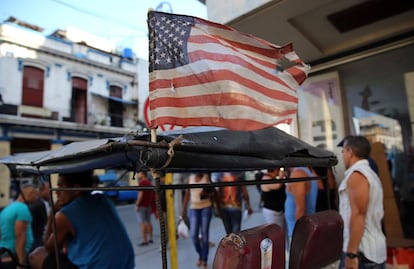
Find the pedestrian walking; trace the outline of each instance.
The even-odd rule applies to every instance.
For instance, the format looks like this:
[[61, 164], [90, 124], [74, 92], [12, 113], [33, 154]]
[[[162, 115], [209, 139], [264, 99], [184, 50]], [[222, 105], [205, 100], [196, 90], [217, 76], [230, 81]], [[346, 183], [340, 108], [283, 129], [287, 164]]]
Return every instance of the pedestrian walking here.
[[385, 268], [386, 254], [386, 241], [381, 224], [384, 215], [383, 202], [383, 191], [381, 182], [375, 171], [371, 168], [368, 160], [371, 148], [368, 140], [362, 136], [347, 136], [343, 141], [342, 155], [346, 170], [344, 177], [339, 187], [339, 192], [340, 204], [339, 211], [344, 221], [344, 228], [343, 253], [339, 268], [355, 269], [360, 268], [366, 268], [381, 269]]
[[[300, 217], [306, 214], [311, 214], [316, 212], [316, 204], [318, 188], [316, 180], [304, 180], [306, 181], [291, 182], [287, 183], [286, 190], [285, 212], [285, 216], [287, 224], [288, 235], [290, 244], [296, 222]], [[290, 173], [289, 178], [316, 178], [317, 176], [315, 172], [309, 167], [297, 167], [293, 168], [290, 168]]]
[[[218, 199], [220, 204], [221, 216], [223, 222], [226, 230], [227, 234], [239, 232], [241, 230], [243, 202], [244, 200], [245, 209], [249, 217], [253, 212], [250, 202], [249, 194], [245, 185], [241, 186], [226, 186], [218, 188]], [[214, 173], [211, 175], [212, 179], [212, 182], [229, 182], [244, 181], [244, 173], [237, 173], [223, 172], [221, 173]]]
[[32, 230], [34, 239], [34, 242], [32, 246], [32, 250], [38, 247], [43, 245], [44, 236], [50, 210], [49, 197], [49, 182], [44, 181], [40, 181], [39, 185], [38, 199], [29, 205], [30, 212], [33, 218], [32, 226]]
[[[190, 201], [190, 233], [194, 247], [198, 255], [198, 259], [196, 265], [204, 269], [208, 268], [207, 261], [208, 263], [209, 246], [210, 224], [213, 212], [210, 196], [204, 191], [203, 193], [203, 188], [192, 188], [186, 190], [184, 199], [182, 212], [181, 214], [182, 218], [186, 218], [187, 212], [187, 206]], [[207, 174], [193, 174], [189, 176], [188, 184], [205, 184], [210, 182], [209, 175]], [[199, 236], [201, 233], [201, 239]]]
[[[139, 214], [140, 226], [143, 242], [139, 243], [139, 246], [146, 246], [149, 244], [153, 243], [153, 228], [151, 218], [152, 213], [155, 212], [155, 194], [153, 190], [139, 190], [136, 203], [136, 210]], [[147, 171], [142, 170], [137, 173], [138, 182], [139, 186], [153, 186], [151, 182], [147, 176]]]
[[[33, 219], [29, 207], [30, 204], [37, 200], [38, 196], [38, 189], [31, 183], [19, 183], [19, 194], [17, 199], [3, 209], [0, 214], [0, 247], [8, 249], [17, 261], [21, 264], [28, 264], [27, 258], [32, 246], [34, 240], [33, 236], [32, 225]], [[12, 268], [16, 266], [12, 260], [12, 257], [1, 257], [1, 263], [4, 267], [8, 266]]]
[[[277, 224], [284, 229], [286, 225], [285, 220], [284, 210], [286, 197], [285, 184], [283, 183], [273, 183], [271, 184], [261, 184], [261, 199], [263, 203], [262, 213], [266, 223], [273, 223]], [[262, 180], [270, 180], [278, 178], [284, 178], [284, 174], [282, 174], [280, 168], [275, 168], [273, 169], [267, 169], [267, 172], [263, 175]]]

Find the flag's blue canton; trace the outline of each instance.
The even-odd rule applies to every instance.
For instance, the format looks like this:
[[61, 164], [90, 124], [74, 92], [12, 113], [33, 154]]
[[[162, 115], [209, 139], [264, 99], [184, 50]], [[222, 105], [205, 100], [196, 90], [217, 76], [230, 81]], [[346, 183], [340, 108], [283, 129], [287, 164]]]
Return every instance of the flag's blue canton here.
[[189, 17], [164, 13], [160, 13], [150, 12], [148, 16], [149, 40], [149, 72], [156, 70], [176, 68], [183, 65], [188, 64], [187, 43], [191, 28], [194, 24], [194, 18]]

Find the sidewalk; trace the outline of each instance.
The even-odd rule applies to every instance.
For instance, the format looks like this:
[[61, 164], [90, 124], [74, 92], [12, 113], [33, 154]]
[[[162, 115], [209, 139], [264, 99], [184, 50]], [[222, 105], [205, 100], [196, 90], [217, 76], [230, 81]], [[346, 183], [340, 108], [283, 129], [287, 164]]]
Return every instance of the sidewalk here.
[[[137, 226], [129, 228], [127, 227], [128, 231], [131, 236], [131, 240], [134, 245], [134, 249], [136, 256], [135, 260], [136, 268], [155, 269], [162, 269], [161, 248], [161, 244], [159, 224], [157, 221], [153, 221], [153, 228], [154, 244], [143, 247], [138, 247], [137, 245], [140, 241], [141, 236]], [[194, 249], [191, 238], [185, 239], [177, 239], [177, 253], [178, 269], [190, 269], [198, 268], [196, 264], [198, 257]], [[251, 202], [254, 212], [252, 215], [242, 222], [242, 230], [247, 229], [259, 225], [264, 224], [263, 218], [258, 206], [260, 197], [255, 186], [249, 186], [248, 188]], [[213, 262], [217, 247], [221, 239], [226, 235], [222, 222], [220, 218], [213, 217], [210, 226], [210, 241], [215, 243], [214, 247], [210, 248], [208, 264], [210, 269]], [[167, 249], [167, 260], [168, 268], [172, 268], [170, 264], [171, 260], [169, 251]], [[129, 231], [132, 228], [134, 231]]]
[[[162, 268], [160, 245], [160, 239], [159, 224], [154, 224], [154, 239], [155, 243], [149, 246], [141, 247], [134, 246], [136, 255], [135, 262], [136, 260], [136, 268], [140, 268], [151, 269], [158, 269]], [[178, 268], [183, 269], [192, 269], [197, 268], [196, 264], [198, 257], [194, 249], [191, 238], [185, 239], [177, 239]], [[225, 235], [225, 231], [221, 219], [214, 217], [212, 220], [210, 227], [210, 241], [215, 243], [214, 247], [210, 248], [208, 264], [212, 265], [217, 247], [220, 241]], [[261, 212], [256, 209], [254, 213], [246, 220], [242, 224], [242, 229], [250, 228], [264, 223], [264, 221]], [[167, 250], [168, 268], [171, 268], [170, 263], [169, 251]]]
[[[141, 234], [135, 216], [130, 213], [134, 210], [132, 205], [128, 205], [123, 209], [119, 210], [126, 210], [129, 217], [127, 220], [126, 227], [134, 247], [136, 269], [162, 269], [161, 243], [159, 222], [153, 219], [153, 235], [154, 243], [143, 247], [139, 247], [138, 244], [141, 240]], [[178, 269], [197, 269], [196, 263], [198, 258], [190, 237], [185, 239], [177, 239], [177, 257]], [[251, 204], [254, 211], [252, 215], [245, 220], [242, 221], [242, 230], [243, 230], [264, 224], [264, 220], [259, 206], [260, 196], [255, 186], [248, 186]], [[213, 216], [210, 226], [210, 241], [215, 243], [215, 246], [210, 248], [208, 261], [209, 269], [211, 269], [215, 254], [218, 246], [222, 238], [226, 235], [221, 219]], [[171, 269], [171, 259], [169, 250], [167, 248], [167, 268]], [[336, 262], [323, 268], [324, 269], [329, 269], [338, 268], [338, 262]]]

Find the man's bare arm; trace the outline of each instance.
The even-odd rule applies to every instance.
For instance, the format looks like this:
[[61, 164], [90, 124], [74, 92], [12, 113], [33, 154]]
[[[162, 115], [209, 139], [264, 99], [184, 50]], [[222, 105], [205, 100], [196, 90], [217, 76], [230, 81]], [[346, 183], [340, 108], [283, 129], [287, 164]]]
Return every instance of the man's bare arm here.
[[[73, 228], [69, 220], [65, 215], [60, 212], [55, 213], [56, 231], [55, 233], [50, 233], [50, 235], [46, 238], [45, 243], [45, 247], [47, 250], [49, 254], [51, 254], [55, 252], [55, 235], [57, 242], [58, 248], [61, 248], [65, 242], [67, 237], [70, 236], [74, 236], [74, 233]], [[52, 224], [51, 222], [50, 225]]]
[[26, 237], [26, 232], [28, 225], [29, 224], [25, 221], [21, 221], [17, 220], [15, 224], [15, 228], [16, 246], [16, 253], [18, 261], [21, 264], [26, 264], [26, 249], [25, 251], [27, 236]]
[[[295, 219], [297, 220], [306, 213], [306, 192], [307, 194], [306, 186], [307, 182], [303, 181], [298, 181], [300, 182], [295, 182], [289, 183], [289, 190], [292, 194], [294, 198], [296, 209], [295, 215]], [[304, 178], [309, 176], [301, 169], [297, 169], [291, 174], [290, 178]]]
[[348, 190], [351, 209], [350, 228], [350, 239], [348, 245], [347, 252], [357, 253], [362, 236], [364, 232], [365, 223], [365, 219], [367, 211], [369, 199], [369, 184], [365, 177], [359, 172], [354, 172], [350, 177], [347, 183]]

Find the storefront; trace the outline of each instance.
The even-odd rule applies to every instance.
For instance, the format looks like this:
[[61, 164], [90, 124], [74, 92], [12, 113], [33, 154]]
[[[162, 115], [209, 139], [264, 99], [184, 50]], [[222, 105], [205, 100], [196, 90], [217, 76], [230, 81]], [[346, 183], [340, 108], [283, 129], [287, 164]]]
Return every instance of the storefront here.
[[390, 209], [386, 204], [386, 215], [393, 214], [397, 220], [399, 213], [405, 236], [414, 239], [414, 216], [408, 212], [414, 212], [414, 140], [413, 136], [414, 116], [414, 25], [414, 3], [405, 1], [326, 1], [322, 0], [308, 1], [295, 0], [283, 1], [241, 1], [229, 3], [217, 0], [208, 0], [207, 5], [209, 19], [232, 27], [239, 31], [251, 34], [280, 46], [285, 44], [292, 43], [296, 52], [302, 60], [311, 65], [311, 72], [309, 77], [298, 91], [299, 101], [298, 121], [290, 126], [289, 132], [312, 145], [334, 151], [338, 157], [339, 163], [335, 168], [338, 183], [342, 180], [344, 169], [341, 158], [340, 149], [336, 146], [346, 135], [353, 134], [365, 135], [372, 143], [378, 142], [384, 145], [385, 164], [380, 168], [389, 169], [390, 181], [390, 190], [394, 195], [394, 207]]
[[414, 52], [414, 43], [409, 41], [407, 45], [400, 42], [398, 46], [391, 45], [373, 48], [364, 52], [337, 59], [330, 62], [315, 66], [316, 72], [311, 73], [308, 80], [299, 91], [299, 101], [298, 126], [300, 138], [314, 145], [332, 150], [340, 157], [340, 150], [335, 146], [346, 134], [358, 134], [366, 136], [371, 142], [381, 142], [384, 146], [396, 200], [400, 213], [404, 232], [407, 237], [414, 238], [414, 219], [411, 213], [414, 209], [414, 143], [412, 130], [414, 115], [414, 62], [411, 56]]

